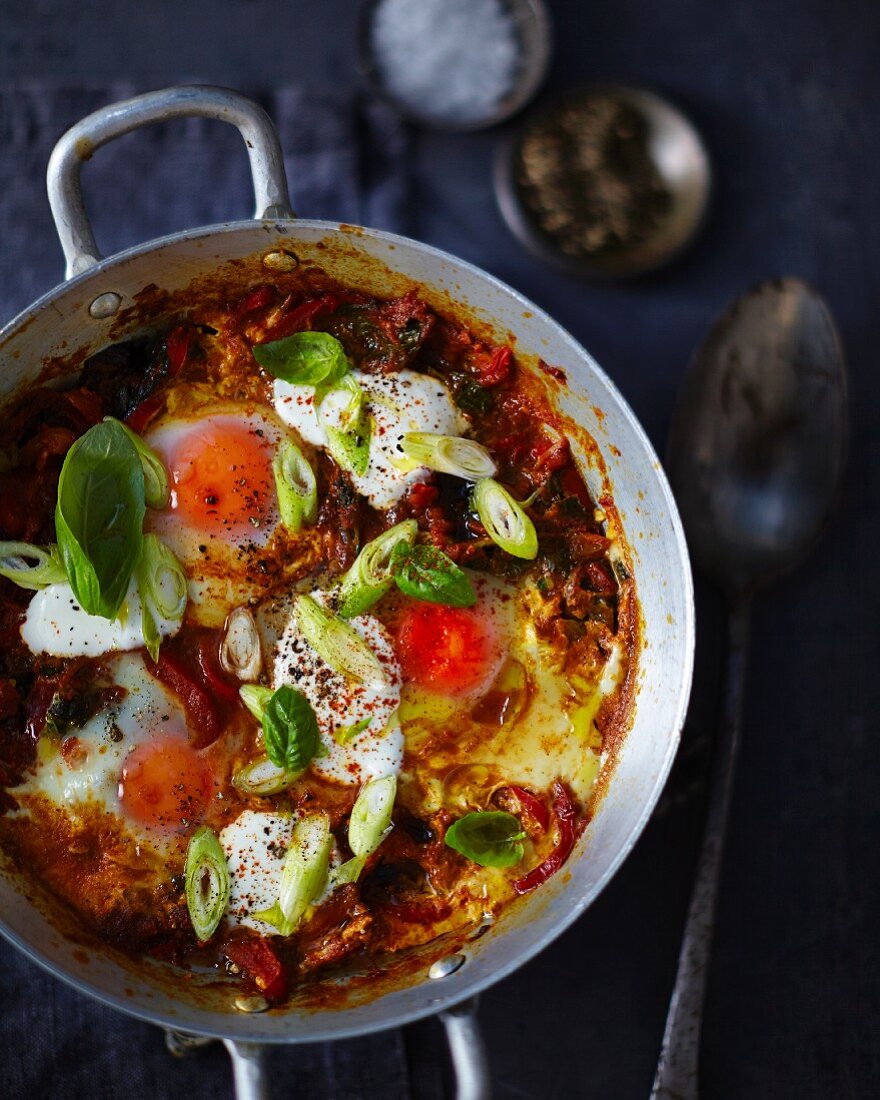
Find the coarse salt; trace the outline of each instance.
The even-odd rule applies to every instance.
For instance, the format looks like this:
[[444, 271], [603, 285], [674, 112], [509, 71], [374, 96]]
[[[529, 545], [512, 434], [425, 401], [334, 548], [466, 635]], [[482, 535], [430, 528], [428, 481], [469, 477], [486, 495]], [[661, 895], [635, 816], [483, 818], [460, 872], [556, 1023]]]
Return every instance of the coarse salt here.
[[489, 118], [513, 87], [519, 58], [519, 43], [513, 19], [503, 0], [381, 0], [375, 11], [372, 28], [373, 51], [383, 85], [406, 111], [426, 119], [454, 124], [474, 124]]

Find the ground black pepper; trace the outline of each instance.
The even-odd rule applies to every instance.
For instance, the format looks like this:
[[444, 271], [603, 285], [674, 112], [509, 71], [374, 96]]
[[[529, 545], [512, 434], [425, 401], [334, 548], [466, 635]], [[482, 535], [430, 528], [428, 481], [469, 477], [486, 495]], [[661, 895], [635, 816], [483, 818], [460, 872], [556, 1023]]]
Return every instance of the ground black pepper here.
[[622, 102], [606, 91], [571, 95], [527, 126], [521, 140], [514, 175], [523, 202], [539, 229], [566, 254], [573, 257], [591, 257], [634, 247], [650, 237], [669, 211], [672, 198], [657, 169], [648, 146], [648, 123], [633, 105]]

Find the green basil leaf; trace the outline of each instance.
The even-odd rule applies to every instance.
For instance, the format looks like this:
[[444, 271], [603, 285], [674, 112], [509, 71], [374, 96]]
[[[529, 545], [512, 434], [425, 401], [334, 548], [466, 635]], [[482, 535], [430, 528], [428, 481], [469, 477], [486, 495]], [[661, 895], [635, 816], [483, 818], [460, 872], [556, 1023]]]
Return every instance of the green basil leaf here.
[[514, 815], [504, 812], [474, 812], [459, 819], [446, 831], [445, 844], [481, 866], [499, 868], [512, 866], [520, 862], [524, 853], [522, 842], [526, 835], [519, 821]]
[[392, 571], [397, 586], [404, 594], [422, 601], [457, 607], [468, 607], [476, 604], [476, 595], [467, 574], [446, 555], [436, 547], [422, 544], [410, 545], [405, 542], [398, 542], [392, 553]]
[[265, 707], [262, 718], [265, 747], [270, 761], [277, 766], [291, 772], [302, 772], [315, 756], [319, 746], [319, 734], [317, 721], [314, 711], [305, 696], [288, 685], [282, 685], [272, 695]]
[[258, 363], [274, 377], [289, 383], [315, 385], [333, 383], [349, 371], [348, 363], [343, 346], [337, 339], [328, 333], [307, 331], [297, 333], [277, 341], [255, 346], [251, 349]]
[[160, 510], [166, 507], [170, 499], [170, 485], [166, 469], [160, 457], [134, 432], [123, 423], [111, 417], [106, 417], [104, 421], [118, 423], [136, 449], [143, 468], [145, 488], [145, 503], [152, 509]]
[[107, 421], [95, 425], [72, 445], [65, 458], [59, 481], [55, 518], [58, 546], [68, 579], [77, 601], [88, 614], [114, 619], [124, 601], [129, 583], [142, 553], [145, 506], [144, 473], [138, 453], [119, 421]]

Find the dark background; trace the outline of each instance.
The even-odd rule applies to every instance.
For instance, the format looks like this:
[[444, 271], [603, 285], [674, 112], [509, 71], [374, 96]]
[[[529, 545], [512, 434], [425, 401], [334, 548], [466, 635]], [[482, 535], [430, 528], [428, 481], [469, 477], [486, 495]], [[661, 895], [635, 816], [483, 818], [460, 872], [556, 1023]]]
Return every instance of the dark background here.
[[[740, 4], [694, 0], [551, 0], [558, 48], [547, 91], [601, 77], [643, 83], [671, 96], [694, 117], [710, 148], [718, 180], [710, 219], [700, 241], [670, 270], [634, 285], [601, 289], [557, 274], [529, 258], [502, 225], [493, 200], [490, 167], [504, 129], [471, 136], [408, 134], [406, 232], [472, 260], [536, 300], [588, 347], [617, 383], [661, 452], [678, 383], [694, 347], [723, 303], [753, 281], [780, 274], [802, 276], [825, 293], [838, 318], [851, 370], [852, 436], [848, 476], [830, 528], [805, 565], [758, 600], [744, 719], [744, 743], [722, 884], [703, 1045], [704, 1095], [711, 1098], [876, 1096], [878, 1092], [878, 802], [880, 711], [877, 632], [880, 475], [877, 439], [880, 232], [875, 215], [880, 194], [879, 5], [871, 0], [758, 0]], [[701, 786], [719, 683], [722, 613], [713, 591], [700, 585], [697, 676], [683, 749], [660, 808], [622, 870], [587, 915], [537, 959], [484, 995], [481, 1012], [498, 1098], [647, 1097], [662, 1031], [701, 824]], [[6, 85], [43, 78], [94, 86], [125, 79], [142, 89], [196, 79], [256, 90], [297, 83], [310, 95], [356, 89], [353, 0], [247, 0], [40, 3], [3, 5], [0, 21], [0, 79]], [[180, 1064], [165, 1054], [159, 1032], [101, 1009], [68, 992], [2, 947], [5, 990], [18, 1007], [0, 1022], [0, 1094], [20, 1096], [227, 1096], [228, 1069], [216, 1048]], [[437, 1098], [442, 1095], [443, 1042], [439, 1026], [430, 1020], [390, 1036], [276, 1057], [276, 1095]], [[5, 295], [18, 308], [62, 277], [61, 254], [28, 253], [20, 222], [0, 225], [0, 243], [15, 239], [22, 280]], [[121, 196], [133, 214], [117, 245], [138, 240], [137, 195]], [[30, 209], [35, 233], [46, 239], [49, 212], [41, 200]], [[293, 202], [304, 216], [334, 212], [301, 208], [292, 177]], [[229, 215], [247, 214], [248, 194]]]

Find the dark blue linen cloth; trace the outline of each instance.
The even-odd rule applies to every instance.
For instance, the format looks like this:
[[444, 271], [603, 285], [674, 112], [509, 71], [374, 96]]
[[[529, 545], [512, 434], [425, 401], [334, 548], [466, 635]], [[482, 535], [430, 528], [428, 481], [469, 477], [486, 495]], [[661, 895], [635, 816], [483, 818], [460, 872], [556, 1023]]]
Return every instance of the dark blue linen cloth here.
[[[174, 1097], [211, 1098], [232, 1095], [228, 1055], [217, 1043], [177, 1060], [167, 1051], [161, 1030], [123, 1016], [62, 985], [0, 940], [0, 1099], [88, 1097], [92, 1100], [157, 1100]], [[236, 130], [217, 122], [193, 119], [147, 128], [102, 148], [83, 170], [84, 198], [104, 254], [174, 231], [253, 215], [252, 191], [245, 148]], [[295, 207], [312, 216], [397, 230], [404, 226], [407, 204], [406, 131], [391, 113], [367, 98], [345, 94], [305, 95], [299, 88], [283, 88], [259, 98], [278, 126]], [[83, 90], [46, 85], [0, 89], [0, 324], [63, 279], [63, 259], [50, 216], [43, 180], [52, 145], [69, 126], [98, 107], [130, 95], [139, 89], [120, 84]], [[272, 1051], [269, 1062], [274, 1094], [310, 1097], [408, 1097], [411, 1092], [402, 1033], [390, 1032], [364, 1040]]]

